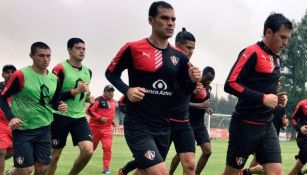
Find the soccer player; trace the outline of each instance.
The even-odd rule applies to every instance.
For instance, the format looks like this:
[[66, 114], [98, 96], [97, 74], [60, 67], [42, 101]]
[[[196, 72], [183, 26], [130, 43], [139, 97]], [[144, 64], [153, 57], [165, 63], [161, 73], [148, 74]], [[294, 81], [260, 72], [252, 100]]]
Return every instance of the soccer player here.
[[297, 144], [299, 148], [299, 152], [297, 156], [296, 157], [297, 159], [295, 164], [290, 171], [288, 175], [304, 174], [301, 170], [306, 163], [307, 161], [307, 99], [305, 99], [300, 101], [297, 105], [293, 114], [291, 118], [293, 123], [294, 127], [298, 133], [296, 138]]
[[[272, 13], [266, 20], [264, 24], [263, 36], [263, 40], [242, 50], [239, 55], [237, 60], [231, 70], [225, 84], [224, 90], [229, 93], [238, 97], [238, 101], [229, 126], [229, 138], [226, 165], [223, 175], [237, 175], [244, 166], [250, 154], [255, 153], [258, 162], [264, 167], [265, 173], [278, 175], [282, 174], [281, 155], [280, 147], [276, 131], [272, 122], [273, 118], [272, 112], [278, 104], [277, 87], [280, 76], [280, 59], [277, 54], [288, 42], [291, 36], [292, 28], [292, 23], [280, 13]], [[284, 94], [280, 102], [282, 106], [285, 106], [287, 96]]]
[[[8, 125], [8, 123], [9, 123], [4, 114], [2, 110], [0, 108], [0, 144], [1, 142], [0, 149], [0, 173], [1, 175], [4, 173], [5, 165], [5, 160], [11, 157], [12, 155], [12, 132]], [[4, 82], [0, 82], [0, 95], [1, 93], [1, 92], [4, 88], [6, 84], [11, 76], [16, 70], [15, 66], [10, 64], [8, 65], [3, 66], [2, 73], [2, 77], [4, 78]], [[11, 98], [8, 98], [8, 103], [11, 104]]]
[[[273, 121], [274, 127], [276, 130], [277, 135], [279, 138], [280, 129], [285, 129], [288, 127], [289, 123], [289, 122], [285, 113], [285, 107], [278, 105], [277, 106], [273, 112]], [[264, 174], [264, 169], [256, 160], [255, 155], [252, 160], [249, 168], [247, 168], [243, 169], [242, 173], [243, 175], [260, 174]]]
[[68, 110], [64, 113], [54, 113], [54, 120], [51, 125], [52, 145], [52, 159], [48, 174], [51, 175], [55, 174], [57, 163], [64, 147], [65, 147], [68, 134], [71, 134], [74, 146], [79, 145], [80, 153], [69, 173], [71, 175], [79, 174], [86, 165], [90, 159], [93, 153], [93, 148], [92, 137], [85, 114], [85, 102], [90, 101], [89, 97], [89, 85], [92, 75], [91, 70], [81, 63], [85, 56], [85, 44], [83, 40], [79, 38], [70, 38], [67, 43], [67, 48], [70, 58], [55, 66], [52, 72], [59, 78], [61, 86], [61, 95], [62, 99], [68, 106]]
[[[168, 38], [172, 37], [174, 30], [176, 18], [172, 6], [164, 1], [158, 1], [151, 4], [149, 11], [149, 23], [152, 27], [152, 32], [150, 37], [134, 42], [130, 42], [123, 46], [106, 70], [106, 78], [121, 92], [127, 96], [127, 114], [124, 121], [124, 129], [126, 141], [136, 161], [138, 166], [148, 174], [169, 174], [164, 160], [168, 149], [169, 135], [170, 133], [169, 120], [166, 116], [171, 97], [175, 90], [175, 86], [177, 83], [189, 93], [194, 89], [201, 75], [200, 70], [188, 63], [188, 59], [182, 52], [175, 49], [168, 44]], [[128, 68], [129, 85], [125, 84], [121, 78], [121, 73]]]
[[106, 174], [110, 174], [111, 172], [109, 171], [110, 167], [112, 143], [112, 125], [114, 126], [115, 125], [114, 121], [115, 109], [115, 102], [113, 98], [114, 94], [114, 90], [113, 86], [107, 84], [104, 88], [103, 95], [96, 98], [96, 102], [89, 107], [87, 111], [87, 112], [90, 116], [89, 124], [93, 138], [94, 149], [95, 151], [97, 147], [99, 142], [101, 141], [103, 150], [103, 156], [102, 163], [103, 161], [102, 173]]
[[[60, 90], [58, 80], [56, 76], [47, 70], [50, 62], [51, 52], [49, 46], [42, 42], [32, 43], [30, 56], [33, 61], [32, 66], [25, 67], [18, 71], [14, 72], [5, 87], [0, 96], [0, 105], [6, 116], [9, 121], [9, 125], [12, 130], [14, 169], [8, 174], [15, 175], [28, 175], [35, 169], [35, 174], [46, 174], [51, 158], [51, 146], [50, 125], [53, 119], [52, 114], [55, 108], [56, 109], [63, 112], [66, 111], [67, 105], [59, 101]], [[7, 102], [7, 98], [12, 97], [11, 109]]]
[[[174, 145], [177, 153], [174, 157], [170, 169], [170, 174], [173, 174], [180, 161], [182, 165], [183, 169], [183, 174], [188, 175], [195, 175], [195, 141], [192, 128], [189, 119], [188, 109], [189, 106], [190, 94], [187, 94], [184, 89], [178, 83], [176, 90], [171, 99], [172, 103], [168, 111], [169, 118], [171, 126], [171, 133], [169, 147], [173, 141]], [[183, 29], [176, 35], [175, 41], [176, 47], [185, 53], [190, 60], [192, 55], [195, 48], [195, 37], [189, 32], [185, 28], [181, 28]]]
[[195, 173], [196, 175], [200, 175], [206, 164], [212, 152], [211, 148], [211, 144], [208, 132], [206, 126], [205, 128], [204, 120], [204, 116], [206, 112], [211, 115], [212, 113], [211, 107], [209, 102], [208, 101], [210, 98], [211, 89], [212, 89], [210, 85], [213, 80], [214, 80], [215, 76], [215, 71], [212, 67], [208, 66], [203, 69], [201, 81], [200, 82], [203, 87], [201, 93], [194, 93], [191, 98], [190, 103], [189, 113], [190, 121], [192, 126], [195, 139], [197, 143], [200, 147], [202, 151], [202, 152], [201, 156], [200, 156], [197, 164]]
[[[285, 113], [285, 107], [280, 105], [277, 105], [273, 112], [273, 123], [277, 133], [278, 139], [279, 137], [280, 129], [285, 129], [288, 127], [289, 123], [289, 122]], [[262, 166], [256, 161], [256, 157], [254, 156], [250, 164], [250, 167], [248, 168], [243, 169], [242, 173], [243, 175], [260, 174], [264, 174], [264, 171], [263, 166]], [[280, 81], [278, 82], [277, 91], [279, 92], [281, 89], [281, 83]], [[282, 97], [285, 92], [280, 92], [282, 93], [277, 93], [277, 96]]]

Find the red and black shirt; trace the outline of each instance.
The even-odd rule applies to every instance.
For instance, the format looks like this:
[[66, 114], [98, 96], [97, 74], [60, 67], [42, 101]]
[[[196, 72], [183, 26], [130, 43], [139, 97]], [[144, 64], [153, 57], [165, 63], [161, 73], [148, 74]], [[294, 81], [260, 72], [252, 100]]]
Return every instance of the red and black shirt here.
[[[189, 114], [190, 122], [192, 127], [203, 127], [204, 125], [204, 117], [206, 110], [207, 109], [201, 109], [193, 107], [189, 107]], [[201, 103], [206, 101], [210, 99], [211, 87], [212, 86], [206, 86], [202, 91], [200, 94], [193, 94], [191, 97], [190, 102], [195, 103]]]
[[168, 110], [168, 115], [170, 119], [171, 122], [189, 122], [189, 112], [188, 114], [189, 103], [191, 95], [186, 94], [185, 90], [183, 89], [182, 89], [178, 84], [174, 94], [171, 100], [172, 103]]
[[300, 128], [304, 125], [307, 125], [307, 99], [300, 101], [297, 105], [294, 112], [291, 117], [292, 121], [292, 123], [294, 127], [298, 133], [297, 138], [307, 138], [307, 135], [305, 135], [300, 132]]
[[[97, 127], [99, 127], [96, 129], [106, 128], [110, 128], [113, 124], [114, 126], [115, 105], [115, 103], [114, 99], [107, 99], [104, 95], [100, 96], [95, 99], [95, 103], [90, 105], [90, 106], [87, 110], [87, 112], [90, 116], [89, 125], [93, 126], [94, 128]], [[101, 118], [103, 117], [109, 119], [104, 123], [101, 122]]]
[[[6, 118], [4, 113], [1, 109], [0, 107], [0, 122], [6, 125], [7, 127], [8, 125], [8, 120]], [[0, 93], [1, 95], [1, 91], [5, 88], [6, 82], [4, 81], [2, 82], [0, 82]], [[9, 98], [7, 99], [9, 104], [11, 103], [11, 98]]]
[[[191, 83], [188, 73], [188, 58], [180, 51], [173, 47], [169, 46], [165, 49], [161, 49], [157, 48], [146, 39], [141, 39], [143, 40], [128, 43], [122, 47], [106, 70], [106, 77], [117, 89], [125, 95], [129, 88], [130, 87], [141, 87], [146, 89], [145, 97], [139, 102], [132, 103], [127, 99], [127, 115], [134, 118], [135, 121], [138, 121], [148, 125], [156, 127], [157, 125], [164, 126], [169, 125], [169, 120], [167, 116], [167, 110], [171, 102], [171, 97], [175, 90], [175, 84], [177, 83], [189, 93], [195, 88], [195, 83]], [[128, 86], [121, 78], [121, 74], [126, 68], [128, 72], [129, 81]]]
[[272, 114], [273, 110], [265, 106], [263, 103], [264, 94], [276, 94], [278, 82], [280, 77], [280, 59], [278, 55], [273, 54], [269, 48], [267, 48], [263, 42], [259, 42], [255, 44], [242, 50], [239, 55], [237, 60], [231, 70], [225, 84], [224, 90], [229, 93], [238, 97], [238, 101], [233, 116], [234, 117], [247, 122], [257, 124], [263, 124], [271, 122], [273, 118]]

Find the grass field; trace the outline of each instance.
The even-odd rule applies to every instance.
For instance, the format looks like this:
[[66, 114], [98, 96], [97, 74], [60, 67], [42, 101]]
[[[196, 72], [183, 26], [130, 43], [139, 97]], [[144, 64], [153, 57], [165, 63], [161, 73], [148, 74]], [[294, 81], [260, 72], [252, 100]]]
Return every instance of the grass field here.
[[[212, 140], [212, 148], [213, 152], [205, 169], [202, 174], [211, 175], [217, 175], [222, 172], [225, 164], [226, 151], [227, 147], [227, 140]], [[128, 161], [132, 159], [131, 154], [123, 136], [115, 136], [113, 142], [111, 168], [112, 174], [117, 174], [117, 170], [121, 167]], [[61, 158], [58, 165], [57, 175], [63, 175], [67, 174], [71, 167], [76, 157], [79, 153], [78, 147], [73, 147], [69, 138], [67, 145], [63, 151]], [[298, 149], [295, 141], [283, 141], [281, 143], [283, 162], [284, 171], [287, 173], [294, 163], [294, 155], [297, 154]], [[101, 174], [101, 167], [102, 149], [100, 145], [95, 152], [92, 158], [88, 164], [85, 168], [79, 175], [96, 175]], [[167, 158], [167, 164], [169, 165], [172, 157], [175, 153], [174, 147], [172, 147]], [[8, 159], [6, 168], [12, 166], [12, 159]], [[197, 146], [196, 155], [197, 160], [201, 150]], [[182, 169], [178, 168], [175, 174], [181, 175]], [[245, 165], [249, 165], [249, 161], [248, 163]], [[250, 162], [251, 156], [249, 160]]]

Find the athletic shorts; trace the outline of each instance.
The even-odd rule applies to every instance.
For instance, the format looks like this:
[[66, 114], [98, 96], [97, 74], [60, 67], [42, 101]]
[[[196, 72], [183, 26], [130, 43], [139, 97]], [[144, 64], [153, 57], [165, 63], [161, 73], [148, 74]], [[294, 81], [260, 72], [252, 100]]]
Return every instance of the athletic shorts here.
[[195, 153], [195, 141], [192, 128], [190, 124], [190, 122], [175, 122], [171, 121], [171, 133], [169, 145], [173, 142], [177, 153], [184, 153], [191, 152]]
[[19, 168], [24, 168], [32, 166], [36, 162], [37, 162], [48, 165], [50, 163], [51, 159], [51, 140], [50, 129], [49, 125], [44, 127], [35, 129], [23, 130], [14, 130], [12, 131], [13, 141], [13, 155], [14, 167]]
[[0, 123], [0, 150], [8, 149], [12, 148], [12, 132], [11, 130], [6, 124]]
[[135, 121], [133, 117], [126, 116], [124, 122], [124, 128], [125, 138], [128, 145], [132, 153], [139, 168], [144, 169], [148, 168], [155, 165], [165, 161], [168, 149], [170, 134], [170, 127], [150, 127], [145, 124], [138, 121]]
[[299, 148], [299, 152], [297, 156], [295, 157], [298, 158], [300, 160], [303, 165], [307, 162], [307, 142], [306, 138], [304, 139], [299, 139], [299, 137], [297, 140], [297, 144]]
[[193, 131], [196, 143], [198, 144], [196, 145], [201, 145], [205, 143], [210, 143], [210, 140], [208, 132], [206, 127], [204, 126], [202, 127], [193, 127]]
[[239, 169], [243, 168], [250, 154], [255, 153], [257, 160], [260, 164], [275, 163], [281, 163], [281, 152], [279, 142], [274, 125], [271, 123], [264, 125], [253, 125], [245, 123], [237, 119], [232, 118], [230, 123], [229, 130], [229, 140], [227, 154], [227, 161], [226, 159], [228, 165], [234, 168]]
[[60, 149], [65, 147], [67, 138], [69, 133], [70, 133], [72, 137], [73, 145], [76, 146], [79, 142], [89, 140], [87, 141], [92, 141], [92, 136], [89, 127], [88, 123], [85, 117], [75, 119], [75, 118], [68, 117], [57, 114], [54, 114], [54, 120], [51, 125], [51, 127], [52, 147], [55, 149]]

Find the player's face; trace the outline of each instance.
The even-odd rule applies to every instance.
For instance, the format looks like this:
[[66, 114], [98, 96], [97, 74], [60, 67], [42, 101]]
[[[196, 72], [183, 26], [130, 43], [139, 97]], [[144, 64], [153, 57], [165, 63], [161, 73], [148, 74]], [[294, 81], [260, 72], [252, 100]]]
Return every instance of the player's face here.
[[206, 86], [210, 85], [212, 81], [213, 81], [215, 76], [210, 74], [207, 74], [203, 76], [201, 80], [202, 84], [205, 86]]
[[114, 90], [108, 90], [104, 92], [104, 94], [108, 99], [112, 99], [114, 96]]
[[186, 40], [184, 44], [177, 44], [177, 47], [185, 53], [189, 59], [190, 59], [193, 54], [193, 52], [195, 48], [195, 42], [193, 41]]
[[85, 55], [85, 44], [80, 42], [81, 43], [74, 44], [74, 46], [70, 49], [69, 47], [68, 50], [69, 54], [71, 58], [76, 60], [78, 61], [82, 61], [84, 59]]
[[154, 17], [149, 17], [149, 21], [152, 26], [153, 32], [153, 34], [160, 38], [167, 39], [173, 36], [175, 26], [175, 22], [176, 18], [173, 9], [165, 8], [160, 7], [159, 9], [158, 7], [158, 14], [153, 18]]
[[15, 71], [16, 70], [8, 69], [6, 70], [2, 73], [2, 77], [4, 78], [5, 82], [7, 82], [11, 76]]
[[[268, 37], [270, 44], [270, 48], [273, 53], [278, 53], [281, 49], [287, 45], [289, 40], [291, 37], [291, 30], [283, 26], [282, 26], [279, 30], [274, 33], [272, 31], [268, 31]], [[270, 30], [269, 28], [268, 30]]]
[[31, 57], [33, 61], [33, 65], [38, 68], [42, 70], [46, 70], [50, 63], [51, 55], [51, 51], [52, 50], [48, 49], [37, 48], [35, 53], [34, 54], [30, 54], [30, 58]]

